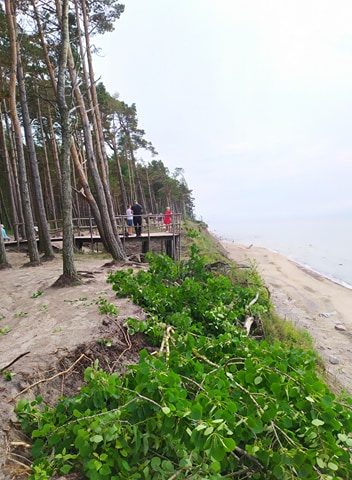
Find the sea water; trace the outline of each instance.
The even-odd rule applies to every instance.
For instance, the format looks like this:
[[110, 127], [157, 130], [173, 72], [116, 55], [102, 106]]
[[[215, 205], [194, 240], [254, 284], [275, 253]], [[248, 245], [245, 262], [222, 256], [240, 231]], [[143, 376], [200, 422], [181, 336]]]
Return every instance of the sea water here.
[[238, 244], [261, 246], [276, 251], [332, 280], [352, 288], [352, 214], [339, 216], [281, 219], [233, 219], [226, 222], [219, 220], [214, 220], [209, 223], [210, 230], [224, 239], [233, 241]]

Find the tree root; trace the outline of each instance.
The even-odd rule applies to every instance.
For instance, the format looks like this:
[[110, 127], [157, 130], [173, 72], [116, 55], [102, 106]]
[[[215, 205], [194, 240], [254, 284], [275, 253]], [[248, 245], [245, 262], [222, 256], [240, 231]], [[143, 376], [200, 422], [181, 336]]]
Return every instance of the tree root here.
[[0, 270], [3, 270], [12, 268], [11, 264], [7, 262], [5, 263], [1, 263], [0, 266]]
[[56, 258], [55, 257], [54, 255], [43, 255], [41, 258], [41, 262], [47, 262], [52, 261]]
[[82, 282], [78, 275], [71, 276], [64, 274], [62, 274], [54, 283], [51, 288], [63, 288], [68, 287], [81, 285], [83, 283]]
[[28, 391], [34, 387], [42, 383], [50, 381], [62, 375], [64, 375], [68, 373], [74, 368], [76, 364], [80, 362], [82, 358], [86, 357], [86, 355], [85, 354], [81, 354], [79, 358], [68, 368], [67, 369], [56, 374], [48, 378], [40, 380], [27, 387], [14, 396], [10, 401], [14, 400], [19, 396]]
[[0, 369], [0, 373], [2, 372], [11, 366], [20, 359], [25, 356], [29, 354], [30, 352], [30, 350], [19, 355], [13, 360], [8, 364], [1, 368]]
[[39, 261], [33, 261], [28, 262], [22, 265], [21, 268], [36, 267], [41, 265], [41, 262]]

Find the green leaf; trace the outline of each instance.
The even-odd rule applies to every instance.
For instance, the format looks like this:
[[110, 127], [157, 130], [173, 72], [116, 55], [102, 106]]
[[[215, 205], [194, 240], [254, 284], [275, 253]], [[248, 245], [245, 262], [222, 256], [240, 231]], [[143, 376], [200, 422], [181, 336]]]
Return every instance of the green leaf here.
[[224, 445], [227, 452], [233, 451], [236, 446], [236, 442], [231, 438], [223, 438], [222, 441]]
[[328, 464], [328, 468], [333, 471], [337, 471], [338, 470], [338, 466], [334, 463], [333, 462], [329, 462]]
[[101, 435], [93, 435], [90, 440], [95, 443], [99, 443], [103, 441], [103, 436]]
[[263, 378], [261, 376], [257, 376], [254, 380], [254, 384], [257, 385], [258, 385], [262, 382]]
[[211, 463], [210, 468], [211, 468], [213, 472], [218, 473], [220, 473], [221, 469], [221, 463], [215, 460]]
[[324, 425], [325, 422], [317, 418], [311, 421], [313, 422], [311, 422], [313, 425], [318, 427]]
[[221, 462], [223, 459], [225, 455], [226, 451], [222, 443], [219, 442], [218, 439], [214, 439], [214, 441], [212, 444], [210, 451], [210, 456], [215, 460]]
[[65, 475], [69, 473], [71, 471], [72, 467], [72, 466], [65, 464], [67, 465], [63, 465], [60, 469], [60, 472]]
[[204, 435], [207, 436], [209, 436], [214, 430], [215, 429], [211, 426], [209, 426], [209, 428], [208, 426], [204, 432]]
[[316, 461], [317, 465], [321, 468], [325, 468], [326, 467], [326, 463], [325, 462], [322, 458], [318, 457], [317, 457]]
[[201, 405], [197, 403], [192, 406], [190, 417], [195, 420], [199, 420], [202, 418], [203, 410]]
[[163, 409], [162, 410], [165, 415], [168, 415], [171, 411], [169, 407], [165, 406], [161, 408]]
[[155, 456], [151, 459], [150, 464], [153, 470], [159, 470], [161, 464], [161, 460], [160, 458]]
[[167, 460], [163, 460], [161, 463], [161, 467], [164, 471], [172, 473], [174, 471], [174, 467], [171, 461]]
[[200, 431], [206, 429], [207, 427], [207, 425], [205, 424], [200, 424], [196, 426], [195, 429], [196, 431]]

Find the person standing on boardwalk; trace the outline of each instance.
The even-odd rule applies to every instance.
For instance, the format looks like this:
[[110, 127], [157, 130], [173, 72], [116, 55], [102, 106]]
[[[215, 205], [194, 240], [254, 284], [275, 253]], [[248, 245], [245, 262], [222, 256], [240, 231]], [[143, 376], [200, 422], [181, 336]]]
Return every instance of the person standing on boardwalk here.
[[10, 239], [10, 237], [8, 237], [6, 230], [3, 224], [0, 224], [1, 226], [1, 234], [4, 240], [5, 241], [9, 241]]
[[172, 219], [172, 212], [170, 208], [171, 207], [167, 207], [164, 213], [164, 218], [163, 222], [165, 226], [165, 230], [168, 231], [170, 231], [170, 227]]
[[127, 234], [130, 235], [132, 235], [133, 217], [133, 212], [130, 204], [128, 207], [126, 211], [127, 230]]
[[131, 208], [133, 213], [133, 222], [135, 229], [136, 235], [137, 237], [141, 236], [142, 228], [142, 207], [135, 199], [135, 201]]

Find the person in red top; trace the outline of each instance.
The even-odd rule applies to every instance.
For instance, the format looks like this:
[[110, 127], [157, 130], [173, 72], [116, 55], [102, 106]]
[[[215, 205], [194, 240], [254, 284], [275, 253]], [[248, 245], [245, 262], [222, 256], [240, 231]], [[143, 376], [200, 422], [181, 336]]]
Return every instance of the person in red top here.
[[167, 207], [164, 213], [164, 217], [163, 222], [165, 226], [165, 230], [168, 231], [170, 231], [170, 227], [172, 218], [172, 212], [170, 208], [171, 207]]

